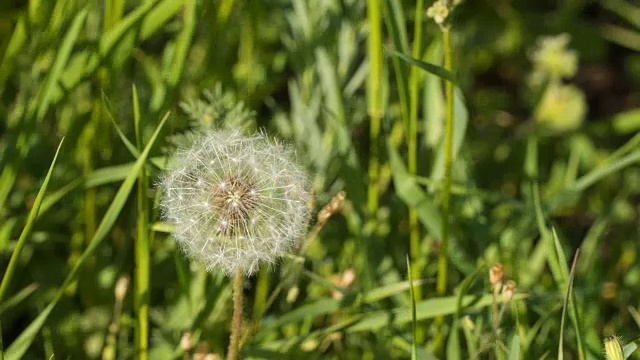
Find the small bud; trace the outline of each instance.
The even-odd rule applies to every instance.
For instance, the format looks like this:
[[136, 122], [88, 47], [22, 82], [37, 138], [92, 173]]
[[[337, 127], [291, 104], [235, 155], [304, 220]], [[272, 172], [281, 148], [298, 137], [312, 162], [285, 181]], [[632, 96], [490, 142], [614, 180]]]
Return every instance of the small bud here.
[[298, 286], [292, 286], [287, 293], [286, 299], [287, 303], [291, 304], [295, 302], [297, 299], [299, 294], [299, 290]]
[[319, 341], [316, 339], [308, 339], [301, 344], [300, 347], [303, 351], [309, 352], [313, 351], [317, 349], [319, 345]]
[[118, 279], [118, 280], [115, 287], [115, 295], [116, 301], [122, 302], [125, 298], [128, 287], [129, 281], [128, 277], [124, 276], [123, 276]]
[[447, 8], [446, 0], [436, 0], [427, 10], [427, 17], [433, 18], [435, 22], [439, 25], [443, 24], [447, 18], [450, 12], [448, 6]]
[[[356, 278], [356, 274], [354, 268], [350, 268], [345, 270], [342, 274], [336, 274], [332, 275], [331, 280], [336, 286], [343, 288], [348, 288], [352, 285]], [[332, 297], [335, 299], [341, 299], [345, 296], [340, 292], [332, 289]]]
[[333, 197], [329, 203], [325, 205], [319, 213], [317, 220], [318, 224], [324, 224], [331, 216], [336, 214], [342, 211], [344, 204], [346, 195], [344, 191], [341, 191]]
[[492, 286], [492, 288], [495, 288], [497, 284], [501, 284], [501, 283], [503, 276], [503, 265], [499, 263], [493, 265], [490, 270], [489, 273], [489, 277], [490, 283]]
[[503, 289], [503, 298], [505, 302], [509, 302], [513, 297], [516, 291], [516, 282], [512, 280], [508, 280], [505, 285]]
[[462, 322], [462, 326], [466, 329], [470, 331], [472, 331], [475, 329], [475, 325], [473, 321], [469, 315], [467, 315], [463, 317]]
[[624, 360], [624, 354], [622, 346], [618, 337], [616, 336], [609, 336], [604, 339], [605, 354], [608, 360]]
[[609, 300], [613, 300], [617, 297], [618, 289], [618, 285], [617, 283], [612, 281], [608, 281], [603, 283], [601, 289], [601, 295], [604, 299]]
[[192, 341], [192, 334], [189, 332], [187, 332], [182, 335], [180, 342], [180, 346], [183, 351], [183, 352], [187, 353], [191, 351], [193, 346]]
[[489, 278], [491, 286], [493, 296], [497, 296], [500, 292], [502, 288], [503, 270], [503, 264], [498, 263], [493, 265], [489, 271]]
[[201, 341], [198, 345], [193, 356], [193, 360], [204, 360], [206, 355], [208, 354], [208, 345], [205, 341]]

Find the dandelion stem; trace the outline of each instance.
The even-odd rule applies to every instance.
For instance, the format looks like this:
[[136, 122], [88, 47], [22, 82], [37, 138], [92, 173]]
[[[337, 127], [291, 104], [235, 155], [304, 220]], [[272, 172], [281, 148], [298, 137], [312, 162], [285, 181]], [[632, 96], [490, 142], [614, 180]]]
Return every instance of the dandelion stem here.
[[238, 357], [240, 346], [242, 319], [243, 297], [243, 288], [244, 278], [242, 270], [239, 270], [235, 273], [233, 285], [233, 314], [232, 325], [229, 348], [227, 356], [227, 360], [236, 360]]

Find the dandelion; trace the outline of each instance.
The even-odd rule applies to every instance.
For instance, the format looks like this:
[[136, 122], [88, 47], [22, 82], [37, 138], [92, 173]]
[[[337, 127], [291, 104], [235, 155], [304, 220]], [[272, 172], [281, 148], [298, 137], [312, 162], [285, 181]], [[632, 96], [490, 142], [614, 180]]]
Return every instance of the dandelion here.
[[308, 203], [311, 196], [307, 173], [295, 162], [293, 149], [268, 139], [263, 133], [247, 137], [234, 130], [211, 130], [191, 136], [192, 147], [179, 149], [161, 182], [163, 194], [160, 204], [163, 218], [175, 227], [173, 236], [183, 251], [191, 258], [203, 263], [207, 270], [220, 269], [229, 275], [240, 272], [247, 276], [255, 273], [261, 264], [274, 264], [278, 257], [290, 251], [305, 233], [309, 217]]

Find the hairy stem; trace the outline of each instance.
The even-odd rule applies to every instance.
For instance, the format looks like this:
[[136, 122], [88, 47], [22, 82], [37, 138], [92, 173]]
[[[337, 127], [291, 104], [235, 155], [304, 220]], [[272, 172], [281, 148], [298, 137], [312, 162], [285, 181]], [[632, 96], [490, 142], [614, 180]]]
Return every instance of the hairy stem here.
[[238, 270], [234, 276], [233, 287], [233, 312], [232, 325], [229, 348], [227, 356], [227, 360], [234, 360], [238, 359], [240, 345], [242, 321], [243, 295], [243, 285], [244, 279], [242, 271]]

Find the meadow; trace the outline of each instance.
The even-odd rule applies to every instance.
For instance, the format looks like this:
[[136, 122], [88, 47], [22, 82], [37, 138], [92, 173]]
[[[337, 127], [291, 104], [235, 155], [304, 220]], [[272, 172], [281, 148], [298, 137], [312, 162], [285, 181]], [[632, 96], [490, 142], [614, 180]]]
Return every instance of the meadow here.
[[13, 0], [0, 4], [0, 359], [510, 359], [640, 359], [640, 196], [640, 4], [631, 0], [569, 0], [565, 1], [443, 0], [137, 0]]

